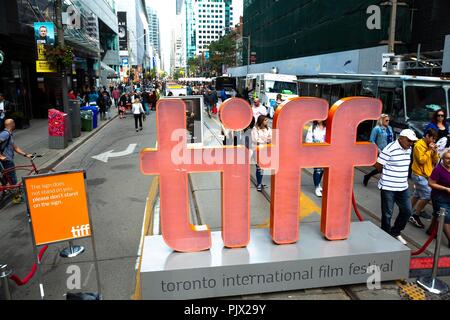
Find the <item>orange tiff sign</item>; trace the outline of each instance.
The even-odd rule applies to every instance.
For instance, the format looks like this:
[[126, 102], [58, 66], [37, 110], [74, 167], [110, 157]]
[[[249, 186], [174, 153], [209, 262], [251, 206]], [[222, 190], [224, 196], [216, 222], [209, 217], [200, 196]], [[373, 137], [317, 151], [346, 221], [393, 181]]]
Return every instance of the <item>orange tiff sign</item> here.
[[[356, 142], [357, 126], [364, 121], [378, 118], [382, 108], [381, 100], [364, 97], [356, 97], [340, 100], [330, 108], [324, 99], [303, 97], [284, 102], [276, 111], [273, 123], [274, 138], [271, 145], [257, 147], [257, 160], [261, 168], [274, 170], [272, 182], [270, 234], [276, 244], [290, 244], [299, 240], [298, 214], [300, 209], [299, 199], [301, 192], [301, 168], [325, 168], [321, 229], [325, 237], [330, 240], [347, 239], [350, 233], [351, 213], [351, 200], [355, 167], [373, 165], [377, 159], [377, 146], [368, 142]], [[208, 227], [200, 228], [189, 223], [188, 173], [201, 172], [222, 172], [222, 236], [225, 246], [231, 248], [248, 246], [250, 230], [250, 152], [245, 146], [205, 147], [188, 147], [185, 120], [185, 103], [181, 100], [162, 100], [157, 104], [157, 123], [158, 149], [144, 149], [141, 153], [141, 170], [145, 175], [160, 174], [160, 207], [162, 235], [166, 243], [175, 251], [186, 252], [206, 250], [211, 247], [211, 233]], [[252, 117], [251, 106], [244, 100], [233, 97], [220, 106], [220, 115], [223, 126], [230, 130], [242, 130], [250, 124]], [[327, 119], [326, 142], [318, 144], [303, 143], [303, 127], [310, 121]]]
[[63, 241], [87, 237], [91, 235], [91, 229], [90, 225], [87, 200], [85, 187], [84, 172], [71, 172], [24, 178], [24, 184], [27, 197], [27, 205], [30, 213], [34, 237], [36, 246]]

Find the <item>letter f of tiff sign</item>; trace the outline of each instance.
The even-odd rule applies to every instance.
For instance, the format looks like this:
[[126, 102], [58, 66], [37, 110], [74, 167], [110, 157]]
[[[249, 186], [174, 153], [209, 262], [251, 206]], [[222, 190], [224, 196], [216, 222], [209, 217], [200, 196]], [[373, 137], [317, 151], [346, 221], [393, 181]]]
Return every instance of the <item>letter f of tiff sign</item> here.
[[[358, 124], [365, 120], [377, 119], [381, 111], [381, 101], [372, 98], [356, 97], [339, 101], [328, 112], [328, 105], [325, 100], [316, 98], [298, 98], [284, 103], [277, 109], [273, 124], [275, 134], [271, 145], [259, 146], [257, 152], [258, 163], [262, 168], [275, 170], [276, 174], [272, 176], [271, 215], [270, 232], [274, 242], [280, 244], [294, 243], [299, 239], [298, 222], [299, 204], [302, 168], [325, 168], [321, 229], [326, 238], [332, 240], [346, 239], [350, 233], [351, 198], [355, 166], [372, 165], [376, 162], [377, 146], [367, 142], [356, 142], [356, 133]], [[250, 223], [249, 217], [250, 207], [250, 159], [248, 150], [244, 146], [209, 148], [187, 148], [187, 135], [181, 135], [178, 139], [171, 139], [171, 133], [181, 128], [186, 129], [185, 104], [180, 100], [162, 100], [157, 104], [157, 116], [158, 149], [144, 149], [141, 153], [141, 170], [145, 175], [160, 174], [160, 206], [162, 235], [167, 244], [175, 251], [186, 252], [205, 250], [211, 247], [210, 229], [200, 230], [189, 223], [188, 172], [221, 172], [222, 182], [222, 236], [225, 247], [245, 247], [249, 243]], [[251, 121], [252, 113], [251, 108], [245, 100], [233, 98], [222, 105], [220, 110], [221, 120], [225, 128], [232, 130], [243, 130]], [[307, 144], [302, 142], [302, 129], [309, 121], [328, 119], [325, 144]], [[203, 161], [172, 161], [173, 151], [180, 143], [185, 146], [183, 152], [187, 159], [200, 159]], [[207, 156], [216, 153], [223, 159], [212, 164], [207, 160]], [[237, 164], [225, 160], [239, 156], [244, 151], [245, 159]]]

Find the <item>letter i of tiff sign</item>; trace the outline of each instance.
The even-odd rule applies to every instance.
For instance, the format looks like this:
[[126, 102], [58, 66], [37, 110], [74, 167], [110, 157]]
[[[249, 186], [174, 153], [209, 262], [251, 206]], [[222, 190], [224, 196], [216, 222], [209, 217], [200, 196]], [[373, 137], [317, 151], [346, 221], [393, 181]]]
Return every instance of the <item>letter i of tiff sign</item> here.
[[[270, 145], [257, 147], [257, 159], [261, 168], [276, 171], [272, 177], [270, 235], [276, 244], [288, 244], [297, 242], [299, 238], [298, 214], [300, 209], [301, 168], [325, 168], [321, 224], [321, 231], [328, 240], [340, 240], [348, 238], [350, 232], [351, 214], [351, 197], [353, 189], [354, 167], [373, 165], [377, 159], [377, 146], [368, 142], [356, 142], [357, 126], [364, 121], [378, 118], [383, 105], [379, 99], [360, 97], [346, 98], [338, 102], [330, 108], [324, 99], [302, 97], [285, 102], [277, 109], [273, 122], [274, 136]], [[187, 252], [206, 250], [211, 247], [210, 229], [200, 230], [189, 223], [188, 173], [203, 172], [222, 172], [222, 236], [225, 247], [233, 248], [244, 247], [250, 242], [250, 152], [243, 146], [230, 146], [210, 148], [187, 148], [187, 134], [179, 135], [175, 140], [172, 133], [185, 128], [185, 103], [180, 99], [169, 100], [161, 99], [157, 106], [157, 122], [158, 148], [141, 150], [141, 171], [147, 175], [160, 174], [160, 205], [162, 234], [167, 245], [176, 251]], [[251, 106], [244, 100], [234, 97], [221, 105], [220, 115], [223, 126], [231, 130], [242, 130], [248, 126], [252, 118]], [[326, 143], [303, 143], [302, 130], [309, 121], [327, 119]], [[184, 161], [173, 161], [173, 150], [180, 146]], [[228, 161], [240, 157], [240, 161]], [[207, 161], [212, 156], [215, 161]]]

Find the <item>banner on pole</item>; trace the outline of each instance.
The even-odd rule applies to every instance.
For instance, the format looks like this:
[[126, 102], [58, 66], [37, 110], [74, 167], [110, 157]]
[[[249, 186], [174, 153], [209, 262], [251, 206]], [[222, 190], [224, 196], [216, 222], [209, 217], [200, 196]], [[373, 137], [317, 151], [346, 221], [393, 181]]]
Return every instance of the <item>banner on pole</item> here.
[[127, 51], [128, 49], [128, 39], [127, 18], [127, 12], [121, 11], [117, 12], [119, 36], [119, 50], [122, 51]]
[[34, 33], [35, 37], [37, 54], [36, 67], [36, 72], [41, 73], [50, 73], [57, 72], [55, 66], [51, 65], [47, 59], [46, 54], [46, 46], [55, 46], [55, 25], [51, 22], [34, 22]]

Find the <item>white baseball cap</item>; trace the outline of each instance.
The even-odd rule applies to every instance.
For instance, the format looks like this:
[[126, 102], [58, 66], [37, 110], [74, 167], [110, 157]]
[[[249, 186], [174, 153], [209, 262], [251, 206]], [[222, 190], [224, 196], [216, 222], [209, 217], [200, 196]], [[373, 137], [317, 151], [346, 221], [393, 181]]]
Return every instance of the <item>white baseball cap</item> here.
[[416, 141], [419, 140], [416, 135], [416, 134], [413, 130], [409, 129], [405, 129], [401, 131], [400, 136], [402, 136], [406, 137], [410, 140], [412, 141]]

